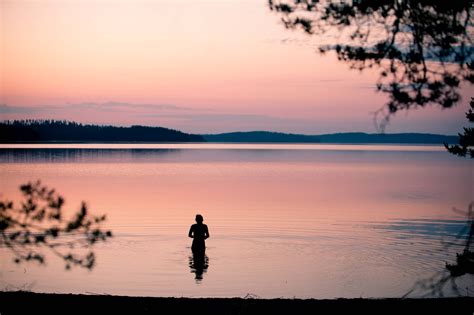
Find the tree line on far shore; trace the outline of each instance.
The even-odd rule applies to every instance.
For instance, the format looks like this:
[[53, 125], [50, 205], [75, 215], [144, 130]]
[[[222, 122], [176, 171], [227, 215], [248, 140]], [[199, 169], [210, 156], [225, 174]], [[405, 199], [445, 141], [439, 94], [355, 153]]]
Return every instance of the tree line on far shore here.
[[70, 142], [89, 142], [93, 141], [104, 142], [201, 142], [205, 141], [202, 136], [190, 134], [175, 130], [161, 127], [133, 126], [129, 127], [90, 125], [70, 121], [48, 120], [9, 120], [0, 122], [0, 142], [6, 143], [21, 142], [43, 142], [47, 141]]
[[452, 144], [458, 142], [460, 136], [418, 133], [408, 133], [390, 134], [382, 133], [370, 134], [359, 132], [350, 132], [330, 134], [310, 135], [263, 131], [232, 132], [228, 133], [199, 135], [195, 134], [189, 134], [179, 131], [161, 127], [136, 126], [126, 127], [93, 125], [83, 124], [71, 121], [45, 120], [11, 120], [0, 122], [0, 143], [83, 142], [147, 142], [151, 143], [164, 142], [217, 142], [240, 143], [357, 143], [440, 144], [447, 143]]

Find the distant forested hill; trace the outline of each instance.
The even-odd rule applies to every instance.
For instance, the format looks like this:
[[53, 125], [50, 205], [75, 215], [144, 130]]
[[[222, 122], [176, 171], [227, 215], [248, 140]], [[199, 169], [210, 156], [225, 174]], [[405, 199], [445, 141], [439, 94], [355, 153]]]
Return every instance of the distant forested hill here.
[[69, 142], [201, 142], [205, 141], [202, 136], [189, 134], [174, 130], [161, 127], [152, 127], [138, 126], [124, 127], [89, 125], [84, 125], [79, 123], [68, 121], [44, 120], [16, 120], [14, 121], [6, 121], [0, 122], [0, 142], [4, 143], [25, 142], [46, 142], [50, 141]]
[[451, 136], [434, 134], [416, 133], [382, 134], [352, 133], [343, 133], [316, 135], [309, 135], [291, 134], [262, 131], [254, 131], [250, 132], [238, 132], [208, 135], [203, 135], [204, 139], [209, 142], [243, 142], [288, 143], [390, 143], [432, 144], [457, 143], [459, 136]]
[[159, 127], [134, 126], [126, 127], [91, 125], [86, 125], [69, 121], [45, 120], [17, 120], [0, 122], [0, 143], [34, 142], [224, 142], [237, 143], [241, 142], [252, 143], [383, 143], [441, 144], [446, 143], [457, 143], [459, 136], [451, 136], [434, 134], [414, 133], [384, 134], [350, 133], [343, 133], [316, 135], [291, 134], [265, 131], [237, 132], [208, 135], [196, 135], [184, 133], [180, 131]]
[[291, 134], [275, 132], [261, 131], [253, 131], [249, 132], [236, 132], [217, 134], [203, 135], [206, 141], [211, 142], [246, 142], [251, 143], [255, 142], [270, 143], [318, 143], [320, 142], [319, 136], [306, 135], [296, 134]]

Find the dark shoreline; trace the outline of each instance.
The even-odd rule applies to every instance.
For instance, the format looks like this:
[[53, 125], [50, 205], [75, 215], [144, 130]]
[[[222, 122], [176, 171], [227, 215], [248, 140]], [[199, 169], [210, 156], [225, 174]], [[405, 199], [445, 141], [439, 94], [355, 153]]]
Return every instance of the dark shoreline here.
[[346, 314], [384, 314], [388, 313], [399, 314], [411, 314], [415, 313], [430, 314], [467, 314], [472, 315], [474, 311], [474, 297], [443, 298], [405, 299], [390, 298], [386, 299], [339, 299], [327, 300], [305, 299], [254, 299], [232, 298], [182, 298], [160, 297], [138, 297], [103, 295], [59, 294], [26, 292], [22, 291], [0, 292], [0, 311], [1, 315], [42, 313], [49, 314], [61, 314], [78, 313], [82, 314], [97, 313], [109, 314], [113, 313], [130, 314], [152, 313], [157, 314], [205, 314], [299, 314], [337, 313]]
[[317, 143], [339, 144], [433, 144], [442, 145], [446, 143], [453, 144], [458, 143], [460, 135], [449, 135], [413, 132], [397, 133], [368, 133], [355, 131], [324, 134], [303, 134], [268, 131], [242, 131], [212, 134], [193, 134], [158, 126], [143, 126], [139, 125], [123, 126], [83, 124], [78, 122], [63, 120], [34, 120], [8, 120], [0, 121], [0, 142], [4, 144], [29, 143], [161, 143], [200, 143], [204, 142], [217, 143], [298, 143], [319, 144]]

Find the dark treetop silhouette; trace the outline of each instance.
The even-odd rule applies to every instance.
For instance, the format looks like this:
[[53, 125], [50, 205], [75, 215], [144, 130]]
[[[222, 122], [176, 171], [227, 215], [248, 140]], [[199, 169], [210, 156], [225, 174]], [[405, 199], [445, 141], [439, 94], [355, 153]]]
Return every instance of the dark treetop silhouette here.
[[14, 120], [0, 122], [0, 142], [6, 143], [19, 142], [33, 142], [56, 141], [81, 142], [164, 142], [201, 142], [205, 140], [201, 136], [189, 134], [174, 130], [161, 127], [134, 126], [128, 127], [85, 125], [70, 121], [46, 120]]
[[[464, 229], [459, 234], [459, 238], [465, 234], [467, 235], [464, 247], [462, 253], [457, 253], [456, 258], [456, 263], [452, 264], [446, 264], [447, 273], [443, 273], [436, 279], [429, 279], [418, 284], [425, 288], [428, 288], [432, 292], [442, 296], [442, 288], [446, 283], [450, 283], [455, 292], [460, 292], [456, 280], [457, 278], [468, 274], [474, 275], [474, 252], [471, 247], [474, 235], [474, 202], [471, 202], [468, 207], [467, 212], [453, 207], [453, 211], [467, 217], [467, 223]], [[459, 134], [459, 145], [451, 145], [445, 144], [445, 146], [450, 153], [463, 157], [468, 156], [474, 159], [474, 128], [464, 127], [464, 134]], [[471, 98], [470, 109], [465, 115], [469, 122], [474, 122], [474, 98]]]
[[[379, 78], [376, 84], [377, 90], [387, 93], [390, 99], [387, 105], [376, 111], [375, 119], [377, 127], [384, 128], [391, 114], [403, 109], [434, 104], [448, 109], [460, 101], [459, 89], [462, 82], [474, 83], [474, 51], [473, 42], [474, 24], [471, 16], [473, 5], [473, 0], [421, 0], [417, 1], [407, 0], [269, 0], [269, 8], [279, 13], [285, 26], [291, 29], [301, 29], [308, 34], [318, 36], [320, 53], [332, 50], [336, 52], [339, 60], [349, 63], [351, 68], [361, 70], [368, 68], [375, 68], [379, 70]], [[384, 114], [382, 120], [377, 120], [380, 113]]]
[[[469, 156], [474, 159], [474, 128], [470, 127], [464, 127], [464, 133], [459, 135], [459, 144], [451, 146], [447, 144], [444, 145], [450, 153], [461, 156]], [[469, 111], [466, 113], [466, 117], [470, 123], [474, 123], [474, 98], [471, 98], [470, 107]]]
[[15, 207], [12, 201], [0, 201], [0, 246], [4, 246], [12, 251], [16, 264], [25, 261], [36, 261], [41, 264], [45, 264], [45, 257], [41, 250], [46, 248], [65, 262], [66, 269], [76, 266], [92, 269], [95, 264], [95, 254], [91, 249], [93, 245], [112, 237], [111, 231], [104, 231], [100, 226], [106, 219], [105, 215], [101, 216], [93, 216], [88, 212], [87, 205], [83, 202], [79, 211], [69, 220], [65, 219], [63, 210], [64, 198], [56, 193], [53, 189], [49, 189], [38, 182], [22, 185], [20, 189], [25, 199], [19, 208]]

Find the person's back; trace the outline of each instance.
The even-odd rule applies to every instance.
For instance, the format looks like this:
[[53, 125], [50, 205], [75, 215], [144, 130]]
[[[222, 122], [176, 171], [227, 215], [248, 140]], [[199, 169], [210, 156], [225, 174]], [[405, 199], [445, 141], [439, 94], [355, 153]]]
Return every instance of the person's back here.
[[205, 240], [207, 238], [208, 234], [208, 228], [206, 224], [202, 224], [196, 223], [198, 224], [194, 224], [191, 226], [191, 230], [193, 234], [193, 238], [196, 240], [201, 240], [201, 239]]
[[204, 218], [200, 215], [196, 215], [196, 224], [193, 224], [190, 229], [188, 235], [191, 238], [193, 238], [192, 249], [193, 252], [204, 252], [205, 250], [205, 239], [209, 238], [209, 233], [207, 225], [202, 223]]

